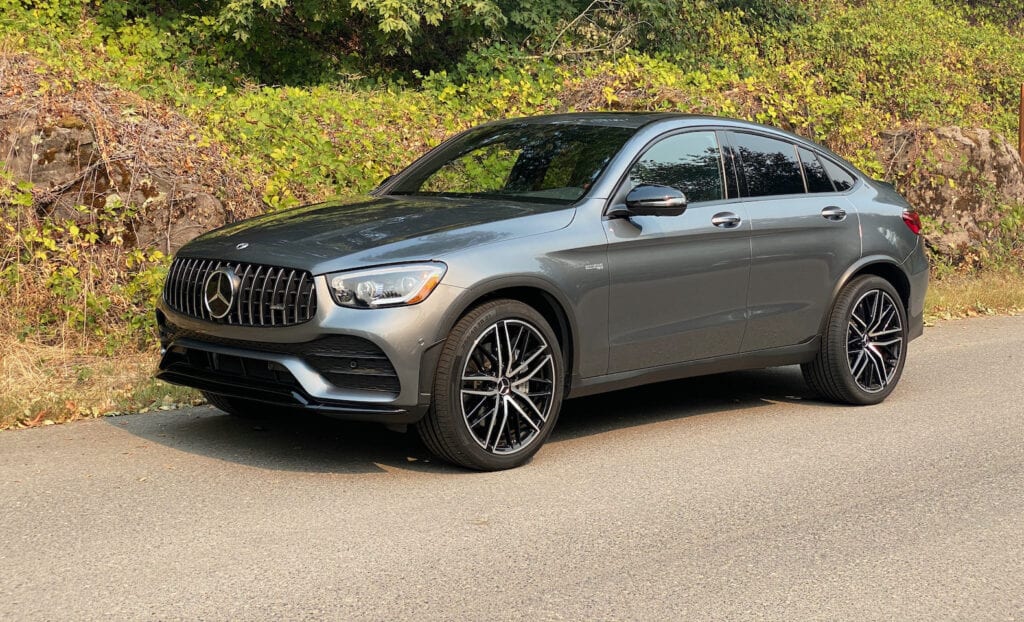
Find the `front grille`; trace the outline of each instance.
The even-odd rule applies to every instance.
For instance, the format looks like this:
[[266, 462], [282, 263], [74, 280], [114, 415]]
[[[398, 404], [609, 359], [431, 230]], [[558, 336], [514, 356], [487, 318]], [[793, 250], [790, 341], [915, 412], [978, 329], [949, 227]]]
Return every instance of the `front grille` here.
[[[314, 317], [316, 310], [316, 291], [313, 277], [308, 271], [256, 264], [185, 257], [174, 259], [165, 283], [164, 299], [172, 309], [196, 318], [240, 326], [286, 326], [304, 323]], [[226, 317], [215, 319], [205, 305], [205, 286], [210, 273], [222, 267], [229, 267], [241, 280]]]
[[290, 355], [302, 359], [332, 384], [341, 389], [372, 391], [391, 394], [397, 396], [400, 391], [400, 382], [392, 364], [385, 353], [372, 342], [358, 337], [346, 335], [328, 335], [309, 342], [291, 343], [254, 342], [219, 337], [181, 329], [169, 323], [161, 323], [161, 340], [166, 347], [179, 340], [184, 339], [246, 350]]

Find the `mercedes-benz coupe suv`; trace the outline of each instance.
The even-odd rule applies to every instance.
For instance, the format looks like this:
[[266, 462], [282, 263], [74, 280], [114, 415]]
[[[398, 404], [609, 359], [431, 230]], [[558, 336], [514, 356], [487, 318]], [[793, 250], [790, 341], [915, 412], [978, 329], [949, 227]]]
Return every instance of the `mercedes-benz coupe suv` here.
[[158, 377], [198, 389], [217, 407], [232, 414], [303, 409], [396, 425], [413, 424], [431, 452], [471, 469], [494, 470], [519, 466], [536, 452], [553, 430], [563, 399], [671, 379], [750, 368], [800, 364], [810, 386], [825, 399], [852, 404], [876, 404], [887, 397], [901, 377], [910, 340], [920, 335], [928, 269], [918, 216], [890, 185], [873, 180], [828, 149], [785, 131], [735, 120], [674, 114], [593, 113], [543, 116], [490, 123], [458, 134], [383, 183], [367, 198], [329, 201], [233, 223], [197, 238], [176, 253], [157, 312], [163, 352]]

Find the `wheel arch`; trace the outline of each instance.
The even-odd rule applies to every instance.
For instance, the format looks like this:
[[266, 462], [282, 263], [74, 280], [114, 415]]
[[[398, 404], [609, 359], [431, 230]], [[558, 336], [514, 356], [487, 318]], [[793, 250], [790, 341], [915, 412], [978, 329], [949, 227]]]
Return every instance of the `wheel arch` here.
[[488, 281], [466, 291], [446, 314], [438, 333], [438, 340], [443, 341], [458, 321], [474, 308], [488, 301], [502, 298], [516, 300], [530, 306], [539, 312], [548, 322], [557, 337], [563, 356], [566, 391], [568, 390], [578, 356], [575, 318], [569, 311], [572, 307], [553, 285], [542, 279], [534, 277], [512, 277]]
[[840, 292], [852, 281], [858, 277], [865, 275], [873, 275], [882, 278], [891, 284], [897, 292], [904, 307], [905, 312], [909, 313], [911, 288], [910, 279], [900, 264], [886, 256], [870, 256], [861, 259], [847, 270], [837, 284], [832, 292], [828, 311], [822, 319], [818, 334], [823, 334], [824, 328], [829, 319], [831, 311]]

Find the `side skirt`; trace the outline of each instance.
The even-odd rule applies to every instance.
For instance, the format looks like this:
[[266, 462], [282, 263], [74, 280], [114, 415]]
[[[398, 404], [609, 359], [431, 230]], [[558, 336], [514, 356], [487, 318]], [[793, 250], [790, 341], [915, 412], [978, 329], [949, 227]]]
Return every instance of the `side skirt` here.
[[587, 378], [573, 378], [572, 386], [566, 398], [572, 398], [628, 388], [645, 384], [734, 371], [756, 369], [804, 363], [813, 359], [819, 348], [820, 337], [815, 337], [807, 342], [796, 345], [686, 362]]

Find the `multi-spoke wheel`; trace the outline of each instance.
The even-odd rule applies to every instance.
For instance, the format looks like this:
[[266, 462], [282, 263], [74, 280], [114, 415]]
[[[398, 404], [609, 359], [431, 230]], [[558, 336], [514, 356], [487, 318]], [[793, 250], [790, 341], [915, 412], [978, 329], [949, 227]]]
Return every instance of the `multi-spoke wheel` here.
[[464, 421], [474, 439], [481, 448], [496, 454], [510, 454], [524, 449], [537, 439], [551, 412], [555, 371], [552, 346], [534, 325], [519, 319], [502, 319], [491, 325], [476, 339], [463, 366], [461, 394], [461, 408]]
[[890, 385], [903, 359], [904, 333], [901, 314], [893, 297], [883, 290], [873, 289], [862, 295], [853, 306], [847, 332], [847, 357], [850, 370], [854, 380], [861, 389], [870, 393], [880, 392]]
[[866, 275], [855, 279], [844, 287], [834, 305], [816, 359], [802, 366], [805, 378], [813, 389], [831, 400], [856, 404], [872, 404], [880, 402], [893, 390], [900, 377], [906, 357], [907, 334], [905, 309], [898, 294], [889, 282], [877, 276]]
[[518, 301], [498, 300], [477, 307], [461, 319], [452, 330], [441, 354], [435, 380], [432, 409], [418, 425], [419, 433], [430, 450], [447, 460], [473, 469], [498, 470], [520, 465], [536, 452], [546, 439], [557, 418], [563, 391], [562, 356], [556, 337], [545, 319], [536, 310]]

